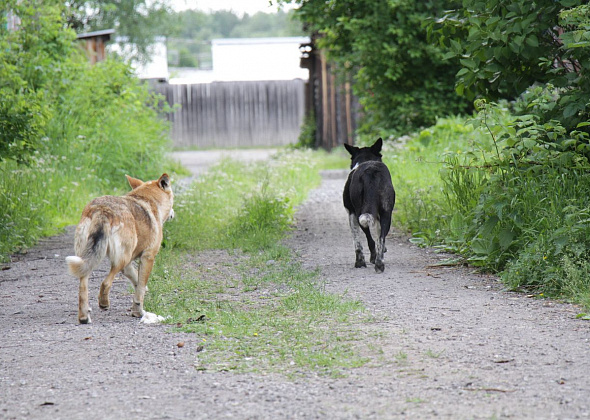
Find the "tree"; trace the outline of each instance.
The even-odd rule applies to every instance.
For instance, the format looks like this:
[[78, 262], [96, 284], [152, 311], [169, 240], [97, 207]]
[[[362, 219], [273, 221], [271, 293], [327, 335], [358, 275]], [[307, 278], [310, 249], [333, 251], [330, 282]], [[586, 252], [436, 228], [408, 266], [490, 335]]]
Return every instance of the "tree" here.
[[295, 12], [308, 31], [318, 35], [318, 44], [341, 71], [354, 74], [354, 91], [363, 107], [366, 117], [363, 130], [371, 132], [379, 129], [392, 130], [402, 133], [415, 130], [422, 126], [433, 124], [437, 116], [465, 112], [471, 105], [454, 92], [454, 76], [459, 68], [458, 61], [443, 61], [443, 49], [428, 41], [423, 22], [432, 16], [440, 15], [444, 10], [456, 4], [452, 0], [436, 1], [390, 0], [384, 1], [354, 0], [325, 1], [321, 0], [280, 0], [281, 3], [297, 3], [301, 7]]
[[276, 37], [281, 36], [301, 36], [303, 32], [298, 22], [293, 19], [293, 12], [286, 13], [282, 11], [275, 13], [267, 13], [259, 12], [251, 16], [247, 14], [241, 17], [230, 11], [220, 11], [209, 14], [196, 10], [187, 10], [172, 14], [171, 19], [171, 36], [168, 40], [169, 60], [169, 66], [180, 66], [196, 62], [201, 66], [207, 67], [211, 60], [211, 53], [210, 40], [217, 38]]
[[457, 72], [456, 91], [471, 99], [478, 97], [494, 100], [501, 99], [514, 99], [534, 85], [542, 85], [548, 89], [548, 98], [540, 103], [541, 98], [536, 94], [531, 99], [531, 105], [524, 112], [536, 111], [542, 122], [557, 119], [569, 130], [575, 129], [579, 123], [586, 121], [589, 116], [587, 105], [590, 101], [590, 54], [588, 48], [590, 41], [588, 5], [581, 6], [583, 0], [539, 0], [532, 2], [525, 0], [463, 0], [462, 7], [448, 12], [431, 26], [432, 33], [437, 35], [439, 43], [446, 49], [445, 58], [459, 59], [462, 68]]
[[[31, 155], [40, 147], [44, 127], [50, 115], [50, 108], [46, 100], [52, 78], [63, 71], [64, 61], [73, 51], [74, 32], [64, 29], [59, 1], [34, 0], [25, 2], [14, 0], [7, 0], [0, 8], [0, 161], [11, 159], [21, 162], [27, 162]], [[18, 16], [18, 27], [13, 30], [8, 28], [7, 23], [8, 16]]]
[[156, 37], [167, 35], [170, 31], [170, 18], [171, 11], [167, 0], [75, 0], [70, 0], [66, 2], [68, 9], [66, 18], [69, 25], [79, 33], [107, 29], [115, 29], [117, 37], [124, 39], [124, 43], [135, 46], [136, 53], [130, 58], [140, 61], [145, 61], [150, 55], [149, 47], [154, 43]]
[[248, 37], [289, 36], [301, 36], [304, 34], [300, 23], [294, 19], [294, 11], [287, 12], [280, 10], [274, 14], [258, 12], [253, 15], [245, 14], [242, 18], [239, 25], [235, 27], [231, 34], [231, 37], [242, 38]]

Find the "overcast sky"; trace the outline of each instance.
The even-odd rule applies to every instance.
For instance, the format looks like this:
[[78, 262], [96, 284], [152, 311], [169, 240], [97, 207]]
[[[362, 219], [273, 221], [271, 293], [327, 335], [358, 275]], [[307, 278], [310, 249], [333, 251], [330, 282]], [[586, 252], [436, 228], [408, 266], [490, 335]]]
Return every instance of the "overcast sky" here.
[[257, 12], [273, 13], [277, 11], [278, 7], [276, 1], [272, 0], [272, 5], [269, 4], [269, 0], [171, 0], [171, 3], [174, 9], [178, 11], [189, 9], [195, 9], [207, 12], [221, 10], [230, 10], [239, 15], [246, 13], [251, 15]]

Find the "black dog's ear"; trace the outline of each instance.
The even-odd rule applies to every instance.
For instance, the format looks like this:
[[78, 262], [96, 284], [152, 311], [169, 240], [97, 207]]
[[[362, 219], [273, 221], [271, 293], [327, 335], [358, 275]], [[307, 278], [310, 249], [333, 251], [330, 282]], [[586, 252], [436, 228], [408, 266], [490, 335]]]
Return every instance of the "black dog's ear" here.
[[382, 138], [380, 138], [371, 146], [371, 150], [374, 154], [379, 155], [382, 149], [382, 145], [383, 143]]
[[359, 148], [345, 143], [344, 146], [348, 152], [352, 155], [354, 155], [358, 152]]

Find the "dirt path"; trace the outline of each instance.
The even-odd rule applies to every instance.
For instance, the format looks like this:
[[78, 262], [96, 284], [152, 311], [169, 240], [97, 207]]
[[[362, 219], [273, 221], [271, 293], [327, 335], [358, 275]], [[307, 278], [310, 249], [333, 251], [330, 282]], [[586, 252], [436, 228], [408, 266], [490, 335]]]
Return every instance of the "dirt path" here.
[[[443, 257], [415, 247], [399, 237], [388, 237], [385, 274], [378, 275], [371, 269], [353, 269], [354, 257], [346, 216], [340, 202], [345, 172], [325, 172], [323, 183], [297, 212], [297, 230], [288, 241], [308, 267], [320, 266], [328, 290], [361, 299], [377, 321], [366, 326], [366, 333], [382, 351], [382, 357], [365, 367], [349, 371], [348, 376], [338, 379], [322, 378], [310, 373], [305, 379], [289, 380], [277, 375], [248, 375], [197, 371], [193, 366], [200, 337], [166, 332], [168, 327], [143, 325], [129, 315], [130, 298], [125, 280], [116, 280], [111, 297], [113, 310], [98, 314], [93, 325], [76, 325], [77, 281], [66, 274], [64, 257], [73, 251], [73, 228], [60, 236], [49, 239], [0, 272], [0, 419], [311, 419], [484, 419], [499, 418], [559, 419], [590, 418], [590, 323], [576, 319], [577, 308], [505, 292], [494, 278], [471, 273], [470, 269], [436, 268], [431, 265]], [[104, 273], [96, 272], [90, 285], [95, 292]]]

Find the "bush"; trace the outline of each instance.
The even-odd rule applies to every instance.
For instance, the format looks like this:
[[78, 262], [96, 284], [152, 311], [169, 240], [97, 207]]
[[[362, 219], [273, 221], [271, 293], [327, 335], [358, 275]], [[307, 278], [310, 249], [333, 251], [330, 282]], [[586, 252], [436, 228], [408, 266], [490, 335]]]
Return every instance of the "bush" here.
[[590, 35], [590, 7], [581, 0], [540, 0], [533, 2], [526, 0], [462, 0], [462, 7], [446, 11], [442, 18], [431, 24], [430, 33], [436, 33], [439, 44], [446, 49], [445, 58], [458, 59], [462, 67], [457, 73], [456, 92], [472, 99], [482, 97], [491, 100], [509, 99], [514, 100], [531, 87], [548, 85], [552, 87], [552, 99], [546, 108], [547, 114], [538, 122], [547, 123], [556, 118], [568, 131], [578, 128], [578, 124], [587, 120], [590, 116]]
[[[72, 43], [75, 38], [73, 31], [64, 30], [61, 20], [59, 7], [37, 1], [22, 2], [15, 0], [7, 0], [0, 8], [0, 81], [0, 137], [0, 162], [7, 159], [12, 159], [25, 164], [31, 155], [37, 150], [44, 135], [44, 127], [51, 115], [48, 88], [52, 79], [62, 74], [64, 65], [73, 48]], [[15, 15], [19, 17], [19, 30], [9, 29], [8, 18]]]
[[207, 174], [201, 177], [175, 201], [176, 215], [174, 223], [166, 224], [166, 244], [168, 251], [176, 248], [196, 251], [213, 248], [222, 249], [238, 249], [253, 251], [269, 247], [281, 239], [290, 226], [295, 206], [304, 200], [309, 189], [318, 184], [320, 180], [317, 168], [320, 164], [317, 153], [309, 150], [291, 150], [275, 156], [268, 162], [247, 164], [229, 160], [225, 160], [209, 170]]
[[240, 248], [246, 251], [251, 251], [254, 249], [265, 249], [278, 242], [289, 228], [292, 221], [293, 210], [289, 202], [288, 198], [273, 195], [269, 192], [267, 183], [261, 187], [261, 190], [246, 198], [239, 212], [237, 217], [228, 228], [228, 235], [235, 248]]
[[472, 137], [473, 127], [460, 117], [439, 118], [436, 124], [413, 135], [386, 141], [383, 148], [383, 160], [390, 170], [397, 197], [394, 217], [394, 221], [400, 228], [413, 233], [413, 242], [426, 245], [439, 243], [445, 238], [449, 238], [448, 232], [453, 222], [451, 209], [445, 199], [447, 186], [439, 174], [444, 168], [445, 163], [442, 158], [445, 154], [472, 149]]
[[[538, 117], [531, 115], [513, 115], [506, 104], [498, 105], [479, 102], [480, 112], [471, 122], [474, 131], [465, 131], [466, 124], [438, 125], [445, 133], [438, 136], [456, 137], [455, 148], [428, 140], [430, 135], [423, 133], [410, 139], [405, 150], [395, 159], [404, 163], [411, 155], [415, 160], [398, 172], [393, 164], [394, 183], [405, 175], [408, 179], [395, 187], [412, 185], [408, 204], [402, 201], [402, 191], [398, 188], [400, 198], [396, 218], [412, 230], [415, 242], [434, 245], [460, 254], [471, 264], [499, 274], [509, 287], [555, 297], [564, 297], [586, 304], [590, 303], [584, 277], [590, 258], [590, 183], [587, 133], [574, 131], [570, 133], [556, 121], [541, 124]], [[445, 160], [437, 176], [428, 164], [415, 161], [417, 151], [432, 160], [437, 154]], [[420, 138], [428, 144], [428, 152], [420, 147]]]
[[[0, 224], [0, 260], [5, 260], [11, 252], [31, 246], [39, 237], [55, 233], [64, 225], [77, 223], [82, 208], [90, 198], [99, 194], [127, 192], [125, 174], [144, 179], [152, 179], [171, 169], [164, 156], [169, 144], [167, 123], [157, 115], [161, 102], [149, 93], [147, 87], [139, 82], [124, 63], [108, 61], [91, 66], [76, 46], [69, 31], [64, 31], [59, 7], [27, 2], [8, 2], [21, 19], [21, 27], [15, 31], [0, 30], [0, 75], [11, 81], [1, 86], [3, 100], [0, 106], [0, 174], [0, 211], [4, 216], [4, 223]], [[46, 29], [39, 32], [39, 25]]]

